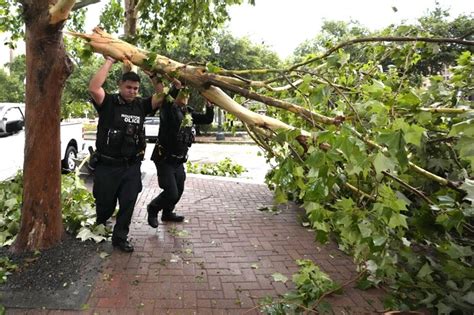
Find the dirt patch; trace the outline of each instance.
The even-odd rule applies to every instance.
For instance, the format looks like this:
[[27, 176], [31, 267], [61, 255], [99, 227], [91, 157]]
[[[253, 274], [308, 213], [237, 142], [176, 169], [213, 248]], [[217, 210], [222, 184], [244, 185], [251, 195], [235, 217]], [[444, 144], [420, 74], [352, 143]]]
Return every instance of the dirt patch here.
[[111, 244], [97, 244], [90, 241], [82, 242], [67, 233], [64, 239], [57, 247], [35, 253], [13, 254], [5, 248], [0, 248], [0, 257], [7, 257], [18, 266], [18, 270], [8, 276], [6, 283], [0, 285], [0, 303], [7, 307], [20, 308], [72, 309], [81, 309], [86, 302], [95, 281], [97, 275], [101, 270], [104, 253], [111, 253]]

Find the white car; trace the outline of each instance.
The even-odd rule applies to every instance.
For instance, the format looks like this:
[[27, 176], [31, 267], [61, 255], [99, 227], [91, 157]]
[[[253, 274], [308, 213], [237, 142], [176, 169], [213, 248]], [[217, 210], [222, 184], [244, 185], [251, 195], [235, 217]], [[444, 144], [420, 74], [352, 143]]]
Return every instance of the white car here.
[[160, 118], [155, 116], [151, 116], [153, 117], [145, 117], [144, 125], [145, 131], [145, 139], [150, 142], [153, 142], [157, 140], [158, 136], [159, 129], [160, 123]]
[[5, 137], [15, 133], [22, 129], [24, 125], [24, 112], [25, 105], [21, 103], [0, 103], [0, 137]]
[[[5, 180], [15, 175], [17, 171], [23, 168], [25, 135], [24, 128], [24, 113], [25, 105], [21, 103], [0, 103], [0, 181]], [[84, 150], [85, 145], [82, 135], [82, 123], [61, 123], [60, 129], [61, 145], [61, 151], [62, 167], [63, 171], [71, 171], [75, 169], [76, 165], [75, 160], [78, 152]]]
[[[149, 142], [154, 142], [157, 140], [158, 136], [159, 129], [160, 123], [160, 118], [156, 116], [151, 116], [153, 117], [145, 117], [144, 125], [145, 131], [145, 139]], [[192, 132], [193, 136], [196, 136], [196, 130], [194, 126], [192, 128]]]

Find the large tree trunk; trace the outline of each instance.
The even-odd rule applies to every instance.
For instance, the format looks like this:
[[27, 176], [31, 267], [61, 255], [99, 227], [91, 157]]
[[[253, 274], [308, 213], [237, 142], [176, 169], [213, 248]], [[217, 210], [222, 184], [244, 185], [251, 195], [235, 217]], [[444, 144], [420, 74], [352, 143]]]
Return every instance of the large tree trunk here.
[[137, 7], [138, 0], [125, 0], [125, 20], [124, 35], [127, 37], [132, 37], [136, 35], [137, 15], [137, 10], [136, 5]]
[[[138, 7], [137, 9], [138, 0], [124, 0], [125, 8], [125, 17], [124, 36], [129, 40], [134, 39], [136, 35], [137, 27], [137, 21]], [[122, 69], [124, 73], [129, 71], [138, 72], [138, 67], [132, 64], [125, 64], [124, 62]]]
[[49, 6], [54, 1], [42, 0], [22, 1], [25, 9], [26, 33], [26, 106], [24, 164], [24, 181], [23, 202], [20, 229], [12, 250], [19, 252], [48, 248], [58, 243], [62, 238], [64, 231], [62, 220], [60, 198], [61, 172], [60, 165], [60, 101], [63, 88], [66, 80], [71, 71], [71, 64], [65, 53], [61, 30], [64, 22], [50, 24]]

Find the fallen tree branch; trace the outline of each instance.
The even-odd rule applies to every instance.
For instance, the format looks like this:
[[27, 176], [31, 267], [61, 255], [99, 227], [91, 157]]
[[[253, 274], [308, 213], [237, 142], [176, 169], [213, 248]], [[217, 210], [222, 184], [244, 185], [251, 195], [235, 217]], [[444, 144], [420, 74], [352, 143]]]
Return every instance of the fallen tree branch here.
[[[422, 168], [410, 161], [408, 163], [411, 169], [424, 176], [425, 177], [442, 185], [450, 188], [460, 193], [466, 193], [461, 189], [459, 188], [460, 184], [446, 179], [441, 177], [426, 170]], [[367, 139], [357, 131], [352, 128], [348, 128], [355, 136], [368, 145], [368, 146], [378, 150], [385, 155], [388, 156], [390, 155], [386, 148], [371, 140]]]
[[435, 204], [428, 198], [427, 198], [425, 194], [407, 183], [406, 183], [399, 178], [392, 174], [386, 171], [382, 171], [383, 174], [391, 178], [400, 184], [414, 193], [426, 202], [431, 205]]
[[72, 8], [71, 12], [72, 11], [78, 10], [82, 8], [93, 4], [98, 3], [101, 1], [99, 0], [84, 0], [82, 1], [76, 2]]
[[419, 37], [368, 37], [364, 38], [358, 38], [347, 41], [339, 44], [328, 50], [320, 56], [315, 57], [308, 60], [294, 65], [287, 70], [291, 71], [303, 66], [325, 58], [341, 48], [359, 43], [374, 42], [417, 42], [440, 43], [450, 43], [463, 45], [470, 46], [474, 46], [474, 41], [472, 41], [456, 38], [441, 38]]
[[54, 25], [66, 20], [69, 16], [70, 13], [75, 4], [75, 0], [59, 0], [58, 2], [49, 9], [50, 19], [50, 24]]
[[311, 123], [315, 121], [326, 124], [340, 125], [344, 121], [344, 117], [340, 117], [332, 118], [310, 111], [300, 106], [287, 102], [283, 101], [270, 97], [264, 96], [259, 94], [237, 86], [223, 82], [209, 75], [206, 81], [213, 85], [227, 90], [262, 103], [273, 106], [278, 108], [285, 109], [289, 111], [300, 115], [306, 119], [307, 121]]
[[439, 113], [456, 114], [461, 114], [470, 112], [474, 112], [474, 109], [464, 108], [420, 108], [420, 111], [435, 113]]
[[[93, 34], [69, 33], [74, 36], [85, 39], [95, 52], [110, 56], [125, 63], [132, 63], [145, 70], [175, 77], [195, 88], [208, 100], [232, 114], [251, 127], [256, 127], [260, 130], [269, 130], [269, 137], [279, 130], [294, 130], [295, 128], [277, 119], [255, 113], [241, 106], [221, 90], [220, 87], [224, 88], [249, 98], [297, 113], [309, 121], [313, 120], [328, 124], [340, 125], [345, 117], [330, 118], [303, 108], [293, 104], [257, 94], [229, 83], [230, 82], [243, 82], [238, 79], [209, 74], [201, 68], [183, 64], [161, 55], [155, 55], [123, 41], [115, 38], [96, 27]], [[415, 171], [427, 178], [462, 193], [466, 193], [459, 188], [459, 184], [438, 176], [410, 162], [409, 166]], [[349, 128], [357, 137], [371, 147], [379, 150], [385, 155], [389, 155], [388, 149], [366, 138], [353, 128]], [[344, 43], [338, 46], [359, 42], [387, 40], [396, 40], [396, 37], [383, 37], [381, 38], [368, 38], [358, 39]], [[300, 135], [296, 137], [299, 142], [304, 148], [308, 147], [306, 141], [310, 133], [301, 129]], [[423, 38], [400, 38], [404, 41], [423, 40]], [[442, 39], [431, 39], [437, 43]]]

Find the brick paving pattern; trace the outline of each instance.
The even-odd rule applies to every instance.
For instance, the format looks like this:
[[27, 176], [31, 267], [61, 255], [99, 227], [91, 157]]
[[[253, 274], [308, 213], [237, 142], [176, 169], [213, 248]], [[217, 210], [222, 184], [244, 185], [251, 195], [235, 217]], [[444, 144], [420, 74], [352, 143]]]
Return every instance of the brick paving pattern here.
[[[339, 251], [334, 244], [321, 246], [314, 243], [314, 233], [301, 226], [298, 217], [303, 214], [292, 207], [284, 206], [278, 215], [258, 210], [265, 207], [272, 208], [273, 204], [272, 194], [266, 186], [205, 178], [188, 177], [183, 197], [175, 211], [186, 216], [186, 222], [182, 224], [169, 223], [160, 225], [156, 231], [146, 224], [146, 204], [161, 191], [153, 174], [144, 178], [144, 189], [137, 203], [130, 234], [135, 245], [135, 252], [131, 255], [114, 251], [90, 298], [89, 305], [95, 312], [118, 314], [244, 314], [257, 314], [257, 310], [253, 309], [261, 298], [285, 293], [292, 288], [289, 281], [285, 284], [273, 281], [272, 274], [279, 272], [289, 278], [298, 271], [295, 259], [311, 259], [340, 284], [356, 277], [355, 268], [350, 258]], [[370, 314], [383, 308], [379, 301], [380, 293], [375, 291], [362, 291], [348, 287], [343, 295], [329, 299], [336, 314]]]
[[[257, 304], [261, 298], [268, 296], [276, 297], [292, 289], [291, 276], [298, 271], [295, 259], [311, 259], [339, 285], [355, 278], [357, 274], [350, 258], [337, 249], [336, 244], [322, 245], [315, 243], [314, 232], [309, 231], [299, 223], [302, 212], [294, 206], [281, 206], [277, 215], [259, 209], [273, 206], [272, 193], [263, 185], [188, 176], [183, 197], [175, 211], [186, 216], [186, 222], [179, 224], [172, 223], [160, 224], [157, 231], [146, 224], [146, 204], [160, 192], [154, 173], [144, 177], [144, 189], [137, 203], [130, 233], [135, 250], [131, 255], [115, 250], [109, 259], [90, 296], [87, 310], [80, 312], [86, 314], [258, 314]], [[383, 293], [376, 290], [361, 291], [350, 284], [341, 295], [328, 298], [334, 314], [375, 314], [383, 308], [380, 302]], [[281, 273], [290, 279], [285, 283], [273, 281], [273, 273]], [[77, 312], [50, 311], [46, 314], [77, 314]]]

